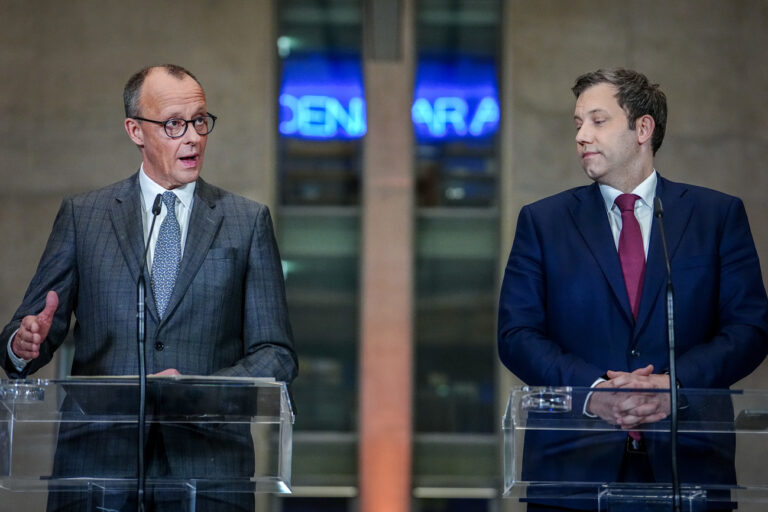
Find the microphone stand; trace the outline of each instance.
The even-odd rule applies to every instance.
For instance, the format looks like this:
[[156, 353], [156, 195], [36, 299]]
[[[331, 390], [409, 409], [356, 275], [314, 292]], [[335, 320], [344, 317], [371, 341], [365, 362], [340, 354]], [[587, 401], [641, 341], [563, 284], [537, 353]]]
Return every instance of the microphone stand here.
[[675, 344], [674, 317], [674, 291], [671, 276], [671, 267], [663, 221], [663, 208], [661, 200], [657, 195], [654, 200], [654, 216], [658, 219], [667, 273], [666, 298], [667, 320], [667, 328], [669, 359], [670, 399], [671, 404], [670, 433], [673, 510], [678, 512], [682, 510], [677, 453], [678, 423], [678, 393], [676, 371]]
[[146, 294], [145, 271], [147, 255], [153, 230], [157, 217], [161, 211], [162, 194], [157, 194], [152, 207], [152, 220], [143, 255], [142, 262], [137, 283], [137, 331], [139, 378], [138, 440], [137, 459], [138, 470], [137, 477], [137, 499], [139, 512], [144, 512], [146, 506], [144, 501], [146, 477], [145, 472], [145, 438], [144, 440], [146, 413], [146, 386], [147, 382], [145, 349], [146, 333], [146, 315], [145, 298]]

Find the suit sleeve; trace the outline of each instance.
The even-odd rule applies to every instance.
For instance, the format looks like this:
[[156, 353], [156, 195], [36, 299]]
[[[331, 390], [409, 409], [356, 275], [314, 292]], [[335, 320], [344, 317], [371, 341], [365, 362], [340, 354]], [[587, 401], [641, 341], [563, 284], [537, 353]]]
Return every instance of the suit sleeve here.
[[[720, 230], [718, 252], [719, 294], [717, 300], [717, 331], [711, 339], [705, 339], [677, 357], [678, 380], [686, 387], [697, 388], [727, 388], [756, 369], [768, 354], [768, 302], [761, 274], [760, 266], [743, 203], [734, 197], [729, 203]], [[685, 329], [686, 325], [678, 325], [676, 330]], [[673, 268], [673, 283], [675, 277]]]
[[[52, 359], [54, 353], [63, 342], [69, 330], [70, 321], [77, 294], [78, 278], [76, 259], [76, 241], [73, 205], [71, 199], [64, 199], [56, 217], [51, 233], [35, 274], [25, 294], [23, 301], [10, 322], [2, 331], [0, 338], [6, 341], [0, 353], [0, 362], [10, 378], [22, 378], [38, 370]], [[59, 305], [54, 317], [48, 336], [41, 345], [39, 357], [29, 362], [25, 368], [20, 372], [14, 367], [5, 349], [8, 339], [19, 327], [23, 318], [29, 315], [36, 315], [44, 309], [46, 295], [51, 290], [56, 291], [59, 297]]]
[[271, 217], [267, 206], [261, 206], [257, 214], [251, 241], [244, 284], [244, 304], [242, 332], [245, 356], [232, 366], [218, 371], [215, 375], [228, 376], [269, 377], [289, 383], [296, 377], [298, 370], [297, 358], [293, 347], [292, 334], [289, 320], [281, 261], [274, 235]]
[[498, 326], [498, 347], [500, 358], [504, 365], [528, 385], [569, 386], [590, 387], [605, 371], [576, 355], [564, 352], [560, 346], [549, 337], [547, 305], [547, 275], [543, 255], [543, 248], [530, 207], [524, 207], [519, 216], [514, 242], [505, 271], [500, 294]]

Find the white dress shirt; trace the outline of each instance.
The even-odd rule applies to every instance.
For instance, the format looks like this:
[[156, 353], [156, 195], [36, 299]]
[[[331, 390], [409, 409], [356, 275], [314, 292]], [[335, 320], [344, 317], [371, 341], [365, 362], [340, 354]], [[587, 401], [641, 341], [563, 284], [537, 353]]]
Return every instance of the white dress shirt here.
[[[657, 174], [655, 170], [650, 175], [630, 193], [640, 196], [640, 200], [636, 200], [634, 212], [640, 226], [643, 239], [644, 250], [647, 258], [653, 215], [653, 205], [657, 182]], [[622, 192], [610, 186], [601, 184], [599, 187], [604, 200], [617, 252], [622, 223], [619, 207], [614, 204], [615, 200]]]
[[[181, 253], [183, 258], [184, 249], [189, 225], [190, 215], [194, 200], [194, 193], [196, 182], [192, 182], [172, 190], [177, 197], [175, 212], [180, 227], [181, 237]], [[152, 207], [156, 196], [168, 191], [146, 176], [142, 165], [139, 174], [139, 182], [142, 198], [144, 240], [148, 235], [152, 220]], [[161, 211], [157, 218], [149, 245], [149, 250], [147, 256], [147, 270], [151, 269], [154, 254], [154, 250], [161, 225], [167, 214], [167, 210], [163, 202]]]

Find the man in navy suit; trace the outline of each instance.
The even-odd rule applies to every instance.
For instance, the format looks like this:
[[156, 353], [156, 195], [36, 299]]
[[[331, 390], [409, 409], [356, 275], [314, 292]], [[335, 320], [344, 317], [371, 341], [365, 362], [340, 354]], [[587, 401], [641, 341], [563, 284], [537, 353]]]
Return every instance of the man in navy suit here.
[[[0, 335], [7, 349], [0, 350], [0, 366], [12, 377], [26, 377], [48, 363], [69, 332], [71, 317], [75, 317], [72, 375], [138, 375], [136, 304], [137, 279], [144, 264], [143, 253], [148, 244], [146, 345], [147, 373], [261, 377], [270, 377], [290, 383], [297, 375], [297, 363], [287, 311], [282, 270], [268, 207], [212, 186], [200, 178], [208, 137], [217, 119], [208, 112], [205, 94], [198, 80], [186, 69], [173, 65], [146, 67], [131, 77], [124, 88], [125, 130], [143, 157], [139, 171], [121, 182], [64, 200], [35, 275], [16, 314]], [[248, 478], [254, 471], [250, 433], [232, 432], [235, 443], [207, 436], [198, 429], [150, 438], [163, 458], [151, 462], [161, 475], [203, 478], [216, 473]], [[83, 436], [76, 426], [62, 426], [54, 469], [55, 475], [93, 475], [105, 471], [120, 478], [135, 475], [135, 437], [113, 428], [108, 437]], [[226, 495], [203, 507], [198, 499], [198, 510], [252, 510], [252, 499], [232, 504]], [[159, 193], [165, 196], [152, 238], [148, 240], [154, 200]], [[66, 496], [60, 509], [81, 510], [82, 503], [67, 503]], [[131, 508], [131, 503], [118, 503], [111, 508]], [[160, 242], [166, 220], [169, 235]], [[49, 510], [60, 506], [49, 502]], [[159, 279], [172, 274], [171, 281]]]
[[[584, 171], [595, 183], [557, 194], [522, 208], [500, 295], [498, 345], [501, 361], [528, 385], [669, 389], [666, 298], [667, 273], [657, 219], [653, 215], [654, 198], [662, 199], [676, 301], [677, 384], [686, 388], [726, 388], [756, 369], [768, 352], [768, 304], [757, 256], [743, 204], [738, 198], [703, 188], [669, 181], [654, 170], [654, 155], [662, 144], [666, 122], [666, 98], [661, 89], [635, 70], [600, 70], [580, 76], [572, 90], [577, 98], [574, 114], [577, 150]], [[526, 437], [522, 479], [533, 481], [669, 482], [669, 447], [664, 435], [636, 435], [633, 430], [667, 417], [670, 408], [665, 393], [649, 397], [594, 392], [575, 414], [616, 425], [622, 428], [588, 436], [528, 431]], [[734, 483], [733, 440], [690, 436], [680, 441], [681, 482]], [[693, 420], [731, 413], [728, 402], [702, 411], [692, 404], [686, 414]], [[579, 508], [595, 507], [588, 500], [580, 505], [571, 502], [559, 504]], [[546, 506], [530, 504], [529, 508], [545, 510]]]

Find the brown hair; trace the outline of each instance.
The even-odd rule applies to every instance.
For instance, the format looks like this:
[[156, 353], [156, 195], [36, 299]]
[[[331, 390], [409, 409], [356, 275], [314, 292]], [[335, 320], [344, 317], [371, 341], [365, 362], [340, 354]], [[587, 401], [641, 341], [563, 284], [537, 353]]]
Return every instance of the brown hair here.
[[630, 129], [634, 131], [636, 119], [645, 115], [649, 115], [654, 119], [655, 125], [651, 141], [652, 150], [654, 155], [661, 146], [664, 138], [667, 118], [667, 109], [666, 96], [661, 90], [659, 85], [650, 83], [646, 76], [633, 70], [623, 69], [608, 70], [600, 69], [599, 70], [581, 75], [577, 78], [572, 90], [577, 99], [586, 89], [601, 83], [607, 83], [615, 86], [617, 90], [616, 97], [619, 105], [626, 113]]

